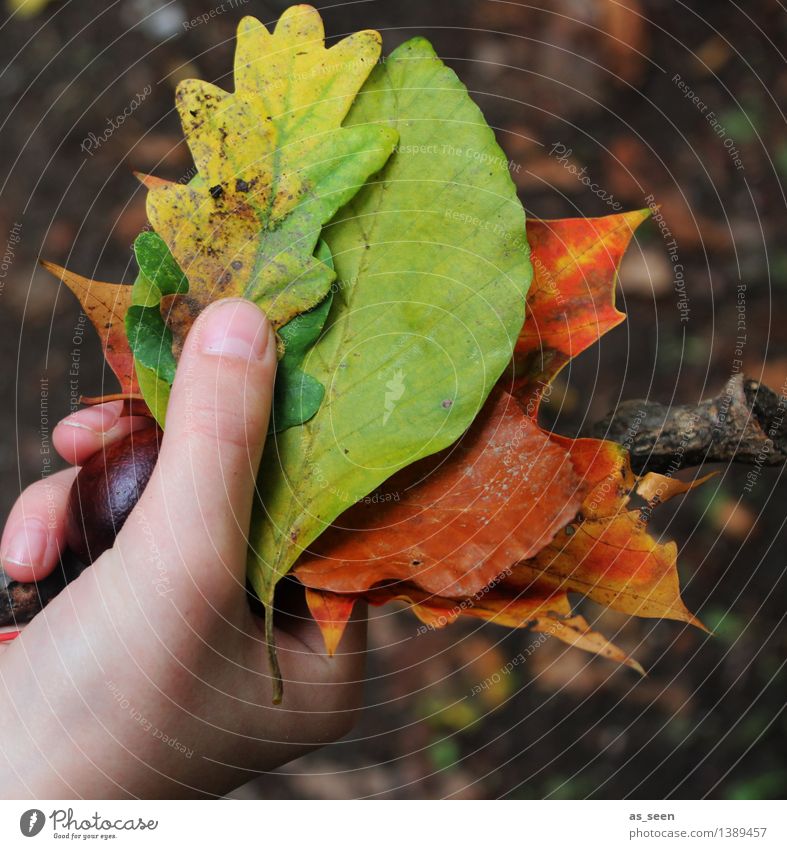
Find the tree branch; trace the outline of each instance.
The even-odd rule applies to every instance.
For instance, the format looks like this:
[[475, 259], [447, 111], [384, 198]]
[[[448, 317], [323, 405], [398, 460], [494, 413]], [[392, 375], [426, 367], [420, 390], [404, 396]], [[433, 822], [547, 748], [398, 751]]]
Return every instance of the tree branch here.
[[626, 401], [600, 421], [591, 426], [589, 435], [618, 442], [628, 448], [634, 471], [674, 472], [683, 467], [697, 466], [707, 462], [734, 462], [759, 466], [773, 466], [787, 463], [787, 396], [778, 394], [763, 384], [739, 374], [732, 377], [719, 395], [696, 406], [684, 405], [665, 406], [659, 403], [640, 400]]

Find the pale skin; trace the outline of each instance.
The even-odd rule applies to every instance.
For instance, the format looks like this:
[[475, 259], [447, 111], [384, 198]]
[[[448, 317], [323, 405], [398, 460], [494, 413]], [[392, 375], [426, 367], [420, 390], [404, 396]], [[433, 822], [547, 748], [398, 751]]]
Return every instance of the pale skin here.
[[[269, 413], [276, 366], [275, 336], [261, 311], [248, 301], [230, 300], [215, 303], [200, 315], [186, 342], [173, 389], [161, 451], [153, 477], [112, 547], [71, 584], [0, 653], [0, 796], [4, 798], [150, 798], [224, 794], [248, 780], [346, 734], [360, 705], [366, 631], [362, 617], [350, 624], [337, 656], [329, 659], [297, 588], [288, 594], [287, 612], [278, 619], [276, 637], [284, 681], [284, 703], [274, 707], [261, 621], [250, 610], [245, 589], [246, 535]], [[150, 422], [121, 417], [119, 402], [81, 411], [60, 423], [53, 434], [54, 446], [71, 467], [27, 488], [13, 508], [0, 541], [0, 558], [10, 579], [39, 580], [53, 570], [63, 547], [66, 498], [78, 465], [105, 446]]]

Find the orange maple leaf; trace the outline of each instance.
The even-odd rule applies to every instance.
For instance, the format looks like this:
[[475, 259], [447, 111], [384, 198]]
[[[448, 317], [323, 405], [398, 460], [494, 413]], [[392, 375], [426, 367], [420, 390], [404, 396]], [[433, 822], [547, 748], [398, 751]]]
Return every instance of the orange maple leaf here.
[[615, 308], [615, 287], [619, 265], [637, 227], [651, 215], [648, 209], [597, 218], [549, 220], [527, 219], [527, 234], [534, 271], [533, 281], [527, 297], [526, 319], [516, 344], [513, 359], [515, 392], [534, 416], [544, 389], [570, 360], [598, 341], [601, 336], [625, 320], [625, 314]]

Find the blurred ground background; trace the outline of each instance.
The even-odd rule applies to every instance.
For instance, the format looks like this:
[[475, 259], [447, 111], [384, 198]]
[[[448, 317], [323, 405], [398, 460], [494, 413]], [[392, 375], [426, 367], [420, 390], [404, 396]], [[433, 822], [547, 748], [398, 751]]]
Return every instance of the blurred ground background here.
[[[572, 436], [627, 397], [691, 403], [718, 391], [741, 357], [746, 371], [780, 391], [787, 376], [787, 242], [784, 237], [787, 136], [782, 108], [787, 101], [787, 12], [777, 0], [685, 4], [674, 0], [540, 0], [530, 3], [477, 0], [371, 0], [323, 7], [327, 33], [337, 37], [368, 26], [383, 31], [386, 52], [414, 34], [425, 35], [463, 79], [499, 136], [529, 214], [546, 217], [611, 213], [610, 195], [625, 208], [641, 208], [653, 194], [672, 233], [687, 292], [682, 304], [667, 243], [654, 224], [644, 225], [622, 269], [619, 303], [630, 319], [564, 372], [544, 412], [549, 425]], [[650, 673], [646, 679], [547, 640], [488, 692], [471, 699], [471, 689], [535, 642], [532, 635], [470, 625], [419, 636], [414, 618], [389, 608], [373, 613], [367, 709], [352, 737], [263, 778], [241, 793], [293, 797], [737, 798], [779, 797], [787, 785], [784, 703], [785, 486], [779, 470], [764, 470], [751, 492], [744, 492], [747, 468], [722, 468], [714, 482], [654, 518], [654, 527], [678, 541], [686, 600], [717, 636], [671, 623], [632, 620], [583, 604], [583, 613], [634, 653]], [[0, 460], [0, 516], [46, 465], [50, 429], [80, 394], [97, 394], [105, 377], [95, 341], [70, 296], [35, 266], [40, 255], [104, 281], [133, 280], [130, 244], [145, 222], [144, 198], [131, 169], [179, 179], [191, 165], [172, 106], [175, 83], [196, 75], [229, 87], [235, 24], [246, 12], [272, 22], [287, 3], [231, 0], [207, 23], [191, 27], [190, 20], [221, 5], [215, 2], [123, 0], [116, 2], [50, 2], [31, 18], [4, 20], [0, 122], [0, 345], [2, 393]], [[80, 148], [91, 132], [96, 135], [148, 86], [140, 107], [90, 156]], [[602, 198], [571, 174], [566, 163], [583, 168]], [[736, 289], [745, 284], [743, 345]]]

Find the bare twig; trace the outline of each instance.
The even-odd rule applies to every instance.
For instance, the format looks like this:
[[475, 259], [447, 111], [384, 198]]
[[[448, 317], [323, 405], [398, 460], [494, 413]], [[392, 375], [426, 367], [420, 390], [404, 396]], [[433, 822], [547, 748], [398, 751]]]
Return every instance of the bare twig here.
[[629, 449], [634, 471], [674, 472], [682, 467], [697, 466], [706, 462], [734, 462], [760, 466], [775, 466], [787, 462], [787, 429], [785, 425], [787, 397], [779, 395], [763, 384], [739, 374], [730, 379], [719, 395], [696, 406], [686, 405], [665, 406], [656, 402], [633, 400], [624, 402], [590, 429], [590, 435], [621, 443]]

